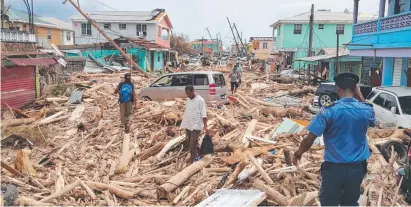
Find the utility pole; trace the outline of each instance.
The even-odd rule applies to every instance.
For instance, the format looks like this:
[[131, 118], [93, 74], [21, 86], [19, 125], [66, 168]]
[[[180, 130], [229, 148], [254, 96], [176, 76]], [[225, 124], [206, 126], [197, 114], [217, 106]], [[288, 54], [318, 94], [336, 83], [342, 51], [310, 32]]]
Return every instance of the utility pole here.
[[[314, 17], [314, 4], [312, 4], [311, 7], [311, 13], [309, 21], [309, 44], [308, 53], [308, 57], [311, 57], [313, 52], [312, 50], [313, 36]], [[308, 80], [310, 80], [310, 74], [311, 64], [308, 65], [307, 76]]]
[[337, 40], [336, 55], [336, 63], [334, 72], [334, 76], [336, 75], [338, 71], [339, 59], [339, 34], [338, 30], [336, 34], [337, 36]]
[[[206, 29], [210, 37], [211, 42], [214, 42], [208, 27], [206, 27]], [[217, 42], [217, 54], [218, 52], [218, 44], [219, 46], [218, 41], [218, 36], [216, 40]], [[214, 51], [214, 45], [213, 47], [213, 53]]]
[[204, 39], [202, 36], [202, 41], [201, 46], [202, 50], [202, 54], [204, 57], [204, 48], [203, 50], [204, 46]]
[[243, 44], [241, 36], [239, 34], [236, 26], [234, 22], [233, 24], [234, 28], [235, 29], [238, 36], [240, 40], [240, 42], [242, 46], [243, 51], [246, 55], [244, 44]]
[[235, 42], [237, 50], [239, 54], [241, 53], [236, 39], [235, 35], [230, 22], [228, 16], [227, 18], [229, 25], [230, 28]]
[[126, 54], [122, 49], [122, 48], [117, 45], [103, 30], [99, 27], [95, 21], [87, 16], [73, 1], [74, 0], [66, 0], [64, 3], [67, 1], [69, 1], [88, 21], [88, 22], [96, 28], [110, 43], [112, 45], [120, 52], [121, 56], [132, 63], [132, 65], [130, 68], [130, 72], [132, 71], [132, 67], [134, 67], [141, 73], [146, 77], [151, 77], [151, 74], [148, 73], [141, 69], [141, 67], [132, 60], [129, 55]]

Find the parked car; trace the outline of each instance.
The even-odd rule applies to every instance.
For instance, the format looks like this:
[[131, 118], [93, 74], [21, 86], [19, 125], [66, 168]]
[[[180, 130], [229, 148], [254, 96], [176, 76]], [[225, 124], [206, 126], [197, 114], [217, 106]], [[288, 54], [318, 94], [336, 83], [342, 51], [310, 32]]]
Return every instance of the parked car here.
[[286, 69], [288, 70], [281, 71], [280, 76], [281, 78], [285, 78], [300, 79], [298, 78], [302, 77], [297, 70], [291, 69]]
[[200, 67], [201, 65], [201, 61], [200, 60], [196, 58], [193, 58], [189, 60], [188, 66], [196, 67]]
[[185, 89], [186, 85], [193, 85], [196, 93], [203, 97], [208, 105], [217, 105], [224, 104], [228, 102], [227, 95], [227, 91], [225, 79], [223, 74], [219, 72], [207, 71], [199, 71], [197, 72], [187, 72], [173, 73], [162, 76], [152, 83], [147, 87], [143, 88], [140, 92], [140, 96], [148, 100], [157, 101], [171, 100], [175, 98], [186, 98]]
[[[323, 106], [334, 101], [338, 100], [337, 85], [336, 87], [335, 82], [329, 82], [325, 83], [321, 83], [316, 92], [314, 97], [313, 104], [309, 106], [309, 110], [313, 113], [318, 113], [319, 109]], [[372, 91], [372, 87], [368, 85], [359, 84], [361, 92], [364, 97], [367, 97], [370, 93]]]
[[373, 104], [378, 125], [382, 128], [390, 127], [411, 128], [411, 87], [390, 86], [392, 87], [378, 87], [374, 88], [367, 98], [371, 104]]

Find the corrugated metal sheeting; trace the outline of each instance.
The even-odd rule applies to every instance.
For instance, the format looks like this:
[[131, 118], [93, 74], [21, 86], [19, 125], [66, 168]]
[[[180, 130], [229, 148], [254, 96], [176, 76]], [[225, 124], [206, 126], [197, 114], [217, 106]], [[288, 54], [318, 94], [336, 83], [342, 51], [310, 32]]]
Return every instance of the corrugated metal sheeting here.
[[35, 81], [35, 66], [18, 66], [14, 67], [1, 68], [1, 103], [3, 108], [7, 104], [13, 108], [19, 108], [30, 102], [35, 100], [36, 96]]
[[57, 61], [53, 58], [10, 58], [9, 57], [10, 61], [19, 66], [27, 66], [44, 65], [52, 65], [57, 63]]

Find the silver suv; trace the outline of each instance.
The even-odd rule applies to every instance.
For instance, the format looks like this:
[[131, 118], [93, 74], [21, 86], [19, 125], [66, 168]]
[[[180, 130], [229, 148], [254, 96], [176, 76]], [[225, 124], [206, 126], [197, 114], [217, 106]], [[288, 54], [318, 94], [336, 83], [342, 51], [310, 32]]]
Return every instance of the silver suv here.
[[219, 72], [207, 71], [198, 71], [194, 72], [185, 72], [173, 73], [162, 76], [152, 83], [147, 87], [143, 88], [140, 92], [140, 96], [148, 100], [156, 101], [160, 101], [171, 100], [175, 98], [186, 98], [185, 89], [186, 85], [193, 85], [196, 93], [203, 97], [208, 105], [217, 105], [224, 104], [228, 102], [227, 97], [227, 91], [225, 79], [223, 74]]

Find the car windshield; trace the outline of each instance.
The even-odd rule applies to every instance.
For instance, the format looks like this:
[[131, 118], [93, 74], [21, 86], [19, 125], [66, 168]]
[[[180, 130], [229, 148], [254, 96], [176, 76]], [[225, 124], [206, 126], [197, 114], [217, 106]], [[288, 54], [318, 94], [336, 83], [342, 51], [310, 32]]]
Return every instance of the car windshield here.
[[399, 100], [400, 105], [403, 113], [409, 115], [411, 115], [411, 96], [403, 96], [405, 97], [400, 97], [398, 98]]

